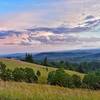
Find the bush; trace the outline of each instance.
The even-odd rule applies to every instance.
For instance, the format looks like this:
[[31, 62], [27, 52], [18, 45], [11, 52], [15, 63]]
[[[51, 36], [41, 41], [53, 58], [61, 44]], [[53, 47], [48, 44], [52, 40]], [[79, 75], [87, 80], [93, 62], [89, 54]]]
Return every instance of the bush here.
[[53, 85], [57, 85], [55, 83], [55, 71], [51, 71], [53, 72], [49, 72], [48, 77], [47, 79], [49, 84]]
[[78, 88], [81, 87], [81, 83], [82, 84], [80, 76], [76, 75], [73, 75], [72, 77], [74, 86]]
[[1, 62], [0, 63], [0, 74], [5, 71], [6, 67], [6, 65]]
[[14, 68], [13, 74], [14, 80], [17, 81], [24, 81], [30, 83], [37, 82], [38, 79], [33, 70], [34, 69], [28, 68], [24, 68], [26, 69], [20, 68], [16, 68], [15, 70]]
[[33, 70], [34, 69], [28, 68], [26, 68], [24, 69], [25, 73], [24, 71], [25, 75], [25, 79], [24, 80], [29, 83], [37, 82], [38, 79]]
[[72, 87], [73, 86], [72, 81], [72, 80], [71, 76], [66, 73], [63, 69], [58, 69], [58, 70], [50, 72], [48, 75], [48, 83], [52, 85], [57, 85], [67, 87]]
[[40, 71], [38, 70], [36, 74], [39, 78], [41, 75]]
[[9, 69], [4, 69], [6, 70], [2, 72], [0, 76], [2, 80], [7, 81], [12, 80], [13, 76], [12, 78], [12, 71]]
[[13, 74], [13, 79], [16, 81], [24, 81], [25, 77], [25, 72], [23, 68], [15, 68], [12, 74]]
[[83, 80], [83, 83], [87, 85], [88, 88], [93, 89], [100, 89], [100, 76], [99, 76], [94, 73], [90, 73], [86, 75], [85, 76]]
[[[34, 70], [30, 68], [15, 68], [13, 71], [9, 69], [6, 69], [6, 65], [2, 63], [0, 63], [0, 77], [2, 80], [7, 81], [12, 80], [21, 82], [22, 81], [30, 83], [37, 82], [38, 80], [37, 76], [35, 74]], [[38, 74], [39, 77], [41, 73], [38, 71], [37, 75]]]

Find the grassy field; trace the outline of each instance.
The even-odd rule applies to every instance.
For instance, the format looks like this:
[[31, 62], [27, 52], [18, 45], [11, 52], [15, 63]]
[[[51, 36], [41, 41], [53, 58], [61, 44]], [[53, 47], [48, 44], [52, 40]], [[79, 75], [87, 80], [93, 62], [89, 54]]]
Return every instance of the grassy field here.
[[[26, 67], [33, 68], [35, 72], [38, 70], [40, 70], [41, 74], [41, 77], [39, 79], [39, 83], [42, 83], [40, 84], [32, 84], [21, 82], [16, 82], [10, 81], [8, 82], [0, 81], [0, 100], [100, 100], [100, 91], [95, 91], [80, 89], [69, 89], [61, 87], [55, 86], [46, 85], [48, 73], [49, 72], [57, 69], [55, 68], [53, 68], [49, 67], [47, 72], [45, 67], [46, 66], [44, 66], [33, 64], [28, 63], [16, 60], [4, 59], [0, 59], [0, 62], [2, 62], [7, 65], [7, 68], [9, 68], [13, 70], [13, 69], [17, 67], [21, 67], [25, 68]], [[82, 77], [85, 75], [74, 71], [71, 71], [67, 70], [65, 71], [71, 75], [76, 74], [77, 74], [81, 76]], [[42, 84], [43, 83], [45, 84]]]
[[6, 82], [0, 81], [0, 100], [100, 100], [100, 91], [93, 91], [81, 89], [69, 89], [61, 87], [55, 86], [44, 85], [34, 84], [20, 83], [16, 82], [18, 83], [14, 82]]
[[[55, 68], [48, 67], [48, 71], [47, 71], [45, 66], [43, 66], [35, 64], [28, 63], [17, 60], [12, 60], [14, 59], [10, 60], [12, 59], [0, 59], [0, 61], [4, 63], [5, 65], [6, 63], [7, 68], [9, 68], [13, 70], [14, 68], [19, 67], [25, 68], [26, 67], [33, 68], [36, 73], [38, 69], [41, 73], [41, 75], [39, 79], [39, 83], [41, 83], [45, 84], [47, 81], [47, 77], [49, 72], [57, 69]], [[71, 71], [67, 70], [65, 71], [71, 75], [76, 74], [82, 77], [85, 75], [74, 71]]]

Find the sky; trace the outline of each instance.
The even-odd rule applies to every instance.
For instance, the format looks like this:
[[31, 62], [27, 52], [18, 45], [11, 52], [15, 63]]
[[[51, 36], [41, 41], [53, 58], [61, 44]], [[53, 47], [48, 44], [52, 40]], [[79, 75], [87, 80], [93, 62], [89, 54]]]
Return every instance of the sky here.
[[100, 0], [0, 0], [0, 54], [10, 53], [27, 52], [37, 52], [52, 51], [56, 51], [80, 49], [87, 49], [100, 48]]

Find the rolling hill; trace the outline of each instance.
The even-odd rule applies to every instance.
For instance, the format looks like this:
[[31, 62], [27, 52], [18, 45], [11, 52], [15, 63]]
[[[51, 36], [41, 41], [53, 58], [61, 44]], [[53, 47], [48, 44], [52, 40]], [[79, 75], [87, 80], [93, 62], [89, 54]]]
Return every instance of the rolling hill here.
[[[3, 58], [5, 59], [1, 58], [0, 61], [0, 62], [4, 62], [2, 63], [6, 64], [7, 68], [9, 68], [13, 70], [14, 68], [18, 67], [22, 68], [20, 67], [25, 68], [26, 67], [33, 68], [36, 73], [38, 70], [41, 72], [41, 77], [39, 79], [39, 83], [46, 83], [47, 81], [47, 77], [49, 72], [55, 70], [56, 70], [56, 68], [48, 67], [48, 71], [47, 71], [45, 66], [43, 66], [35, 64], [25, 62], [18, 60], [11, 59], [7, 59]], [[67, 70], [65, 71], [71, 75], [76, 74], [77, 74], [81, 76], [82, 77], [85, 75], [78, 72]]]
[[46, 52], [40, 53], [33, 55], [34, 59], [42, 61], [40, 60], [43, 60], [46, 56], [49, 60], [50, 61], [60, 61], [60, 60], [73, 62], [77, 62], [90, 61], [94, 61], [94, 60], [96, 61], [100, 61], [100, 49], [91, 49], [87, 50], [77, 50], [67, 51], [53, 52]]
[[[11, 59], [6, 59], [2, 58], [1, 60], [0, 58], [0, 62], [4, 62], [2, 63], [6, 64], [7, 68], [9, 68], [13, 70], [13, 69], [17, 67], [21, 67], [25, 68], [26, 67], [33, 68], [35, 72], [38, 70], [40, 70], [41, 74], [41, 77], [39, 79], [39, 84], [34, 84], [21, 82], [5, 81], [7, 82], [1, 81], [0, 82], [0, 100], [99, 100], [100, 98], [100, 91], [95, 91], [83, 89], [70, 89], [62, 87], [56, 86], [51, 86], [46, 84], [47, 80], [46, 82], [48, 73], [49, 72], [57, 69], [55, 68], [48, 67], [48, 72], [46, 71], [45, 66], [43, 66], [35, 64], [27, 63], [22, 61]], [[69, 75], [77, 74], [81, 76], [82, 77], [85, 75], [74, 71], [65, 70], [67, 71], [65, 72], [71, 74]]]

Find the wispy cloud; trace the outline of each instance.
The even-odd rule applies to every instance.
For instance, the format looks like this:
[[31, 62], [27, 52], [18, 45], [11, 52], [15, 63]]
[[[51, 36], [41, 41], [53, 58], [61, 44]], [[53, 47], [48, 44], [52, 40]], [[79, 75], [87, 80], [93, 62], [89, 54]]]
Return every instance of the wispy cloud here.
[[[0, 17], [1, 15], [0, 22], [0, 46], [7, 47], [7, 48], [20, 47], [19, 51], [23, 49], [24, 50], [27, 45], [30, 49], [28, 50], [31, 51], [33, 47], [38, 49], [36, 50], [47, 50], [48, 48], [51, 50], [57, 50], [57, 49], [61, 50], [61, 48], [65, 49], [74, 48], [93, 47], [100, 47], [100, 33], [99, 35], [100, 29], [100, 5], [99, 7], [100, 1], [98, 0], [28, 0], [28, 3], [26, 0], [22, 0], [20, 1], [16, 0], [12, 2], [10, 0], [6, 1], [7, 0], [1, 0], [0, 5], [1, 9], [0, 10]], [[96, 43], [98, 45], [95, 45], [95, 41]]]

